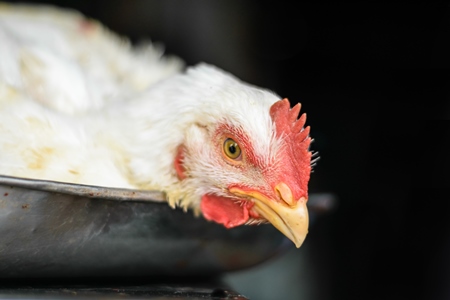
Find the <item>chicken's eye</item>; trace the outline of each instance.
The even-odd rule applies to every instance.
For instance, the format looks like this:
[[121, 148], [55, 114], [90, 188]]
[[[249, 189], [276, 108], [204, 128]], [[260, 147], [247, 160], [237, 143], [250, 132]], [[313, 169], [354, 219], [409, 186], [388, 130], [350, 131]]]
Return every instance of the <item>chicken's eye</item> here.
[[238, 159], [241, 155], [241, 150], [239, 145], [233, 139], [229, 138], [227, 138], [224, 143], [223, 149], [226, 156], [234, 160]]

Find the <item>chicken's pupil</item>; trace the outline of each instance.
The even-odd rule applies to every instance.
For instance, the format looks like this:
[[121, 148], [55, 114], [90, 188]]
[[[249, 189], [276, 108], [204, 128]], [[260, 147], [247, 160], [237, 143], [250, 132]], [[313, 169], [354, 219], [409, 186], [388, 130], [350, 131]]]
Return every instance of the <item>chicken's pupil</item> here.
[[235, 154], [236, 152], [236, 144], [232, 144], [229, 146], [229, 150], [231, 154]]

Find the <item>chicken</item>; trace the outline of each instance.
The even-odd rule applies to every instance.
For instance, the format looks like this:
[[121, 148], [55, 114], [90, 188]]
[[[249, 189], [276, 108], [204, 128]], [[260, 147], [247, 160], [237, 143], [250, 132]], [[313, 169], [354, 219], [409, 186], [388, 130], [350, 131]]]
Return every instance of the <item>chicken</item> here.
[[111, 187], [163, 191], [170, 206], [189, 210], [227, 228], [269, 222], [300, 247], [308, 232], [308, 183], [313, 163], [310, 146], [309, 126], [305, 128], [306, 114], [299, 116], [300, 103], [291, 108], [290, 102], [271, 91], [245, 83], [227, 72], [204, 62], [183, 70], [185, 64], [178, 58], [165, 56], [151, 42], [137, 50], [98, 23], [72, 11], [68, 12], [52, 7], [17, 6], [1, 5], [0, 13], [0, 174], [11, 176]]

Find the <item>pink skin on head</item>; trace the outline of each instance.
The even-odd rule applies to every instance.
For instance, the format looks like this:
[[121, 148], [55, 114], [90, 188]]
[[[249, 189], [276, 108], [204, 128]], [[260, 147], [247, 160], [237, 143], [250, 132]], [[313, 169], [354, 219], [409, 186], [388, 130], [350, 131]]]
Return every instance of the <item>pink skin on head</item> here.
[[[265, 188], [251, 188], [234, 184], [233, 187], [238, 187], [242, 190], [255, 190], [271, 199], [278, 200], [274, 192], [275, 186], [281, 182], [285, 183], [291, 190], [295, 200], [298, 200], [303, 197], [307, 198], [307, 185], [309, 180], [311, 169], [311, 154], [309, 147], [311, 140], [309, 136], [309, 126], [303, 129], [306, 119], [305, 113], [297, 120], [301, 105], [297, 104], [291, 110], [288, 99], [283, 99], [273, 104], [270, 109], [270, 115], [276, 127], [276, 137], [282, 137], [286, 144], [286, 146], [282, 148], [278, 154], [277, 164], [276, 168], [269, 168], [260, 165], [261, 160], [256, 158], [248, 137], [243, 133], [228, 127], [228, 131], [234, 135], [241, 148], [245, 154], [245, 158], [244, 164], [248, 164], [254, 167], [259, 167], [269, 186]], [[230, 198], [211, 194], [206, 194], [202, 196], [201, 205], [201, 210], [205, 218], [224, 225], [227, 229], [245, 224], [250, 218], [257, 219], [260, 217], [252, 210], [253, 202], [246, 200]], [[183, 147], [179, 147], [174, 163], [176, 172], [180, 180], [186, 178], [185, 170], [182, 165], [183, 155]], [[227, 125], [223, 129], [227, 130]]]
[[[258, 218], [257, 214], [251, 210], [254, 204], [252, 202], [243, 200], [238, 200], [226, 197], [210, 194], [206, 194], [202, 197], [201, 204], [201, 210], [205, 218], [216, 222], [223, 225], [227, 228], [231, 228], [245, 224], [249, 219], [249, 217]], [[177, 150], [174, 162], [175, 170], [179, 179], [182, 180], [187, 177], [185, 169], [183, 165], [184, 153], [185, 150], [183, 146], [179, 146]], [[244, 141], [247, 139], [241, 139]]]
[[[258, 215], [251, 209], [254, 205], [254, 203], [250, 201], [236, 198], [235, 196], [226, 197], [212, 194], [206, 194], [202, 196], [201, 206], [201, 210], [205, 218], [216, 222], [223, 225], [227, 228], [231, 228], [245, 224], [250, 218], [258, 218]], [[220, 141], [224, 137], [233, 138], [239, 145], [245, 155], [243, 154], [242, 160], [236, 161], [236, 166], [239, 167], [240, 171], [245, 172], [246, 167], [250, 165], [255, 166], [257, 159], [255, 156], [249, 137], [243, 132], [228, 125], [224, 124], [217, 129], [217, 136], [212, 139], [214, 140], [219, 139]], [[224, 156], [222, 148], [218, 153]], [[228, 158], [228, 162], [234, 164]]]

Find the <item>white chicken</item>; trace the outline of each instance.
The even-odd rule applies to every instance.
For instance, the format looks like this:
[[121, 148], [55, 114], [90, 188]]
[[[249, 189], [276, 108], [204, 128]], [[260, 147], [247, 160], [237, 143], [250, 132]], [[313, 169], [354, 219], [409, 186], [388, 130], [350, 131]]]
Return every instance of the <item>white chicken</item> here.
[[232, 75], [217, 68], [203, 63], [183, 71], [184, 64], [180, 59], [167, 57], [151, 43], [137, 49], [96, 22], [88, 19], [76, 12], [48, 6], [9, 5], [1, 4], [0, 12], [0, 175], [113, 187], [164, 191], [169, 205], [190, 209], [208, 219], [230, 228], [246, 224], [271, 223], [299, 247], [305, 239], [308, 229], [307, 199], [311, 165], [309, 127], [304, 127], [306, 114], [297, 119], [300, 109], [299, 104], [290, 109], [289, 101], [270, 91], [244, 83]]

